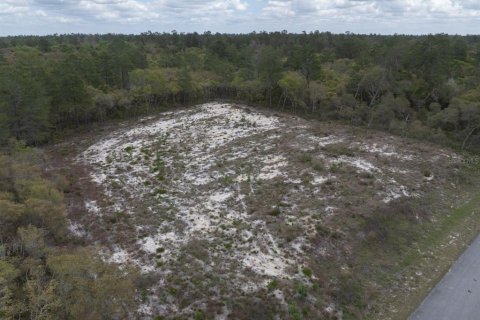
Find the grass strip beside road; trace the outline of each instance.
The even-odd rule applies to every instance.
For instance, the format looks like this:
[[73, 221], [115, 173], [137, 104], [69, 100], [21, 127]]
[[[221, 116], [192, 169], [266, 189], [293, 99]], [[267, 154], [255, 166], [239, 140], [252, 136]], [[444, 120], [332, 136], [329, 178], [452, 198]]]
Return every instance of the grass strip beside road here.
[[[400, 273], [404, 274], [404, 279], [413, 278], [417, 279], [414, 290], [396, 295], [392, 301], [384, 301], [391, 304], [389, 309], [393, 311], [389, 319], [399, 320], [407, 319], [414, 310], [420, 305], [423, 300], [433, 288], [443, 277], [458, 258], [478, 235], [480, 231], [480, 223], [477, 222], [480, 215], [480, 192], [477, 192], [464, 204], [452, 210], [450, 214], [445, 215], [439, 219], [436, 223], [432, 223], [431, 230], [427, 230], [424, 237], [418, 241], [417, 245], [408, 252], [402, 260], [400, 264]], [[423, 275], [418, 278], [418, 274]]]

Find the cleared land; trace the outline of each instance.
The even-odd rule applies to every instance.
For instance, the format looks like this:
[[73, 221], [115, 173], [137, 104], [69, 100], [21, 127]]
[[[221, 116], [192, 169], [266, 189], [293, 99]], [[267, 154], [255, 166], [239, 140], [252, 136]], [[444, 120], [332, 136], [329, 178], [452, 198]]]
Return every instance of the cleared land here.
[[[401, 216], [413, 224], [423, 221], [436, 221], [431, 211], [444, 207], [440, 199], [434, 208], [422, 206], [423, 200], [434, 193], [450, 203], [457, 197], [452, 191], [463, 159], [452, 151], [376, 132], [367, 133], [347, 127], [309, 121], [289, 115], [255, 111], [245, 106], [212, 103], [178, 111], [162, 113], [157, 117], [144, 119], [139, 123], [118, 128], [88, 146], [75, 159], [78, 172], [84, 169], [87, 177], [82, 182], [82, 194], [88, 195], [81, 212], [71, 209], [71, 231], [84, 239], [110, 248], [105, 254], [111, 262], [137, 266], [148, 280], [139, 311], [142, 316], [192, 316], [199, 310], [220, 319], [302, 315], [306, 318], [355, 316], [357, 309], [368, 310], [371, 300], [384, 289], [374, 266], [361, 266], [363, 257], [369, 257], [365, 244], [388, 247], [383, 253], [397, 250], [412, 240], [403, 236], [398, 239], [384, 227], [390, 223], [404, 224], [395, 215]], [[368, 280], [364, 283], [359, 287], [359, 277]]]

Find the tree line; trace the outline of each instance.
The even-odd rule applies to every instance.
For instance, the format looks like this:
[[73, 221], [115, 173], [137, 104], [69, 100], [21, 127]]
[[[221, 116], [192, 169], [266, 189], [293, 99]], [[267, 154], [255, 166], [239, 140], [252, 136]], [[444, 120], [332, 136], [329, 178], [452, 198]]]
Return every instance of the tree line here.
[[130, 117], [162, 109], [216, 99], [225, 99], [286, 110], [325, 120], [334, 120], [358, 126], [387, 131], [404, 136], [427, 140], [473, 151], [480, 149], [480, 36], [452, 36], [444, 34], [418, 36], [400, 35], [390, 36], [322, 33], [318, 32], [292, 34], [284, 31], [243, 34], [183, 33], [143, 33], [139, 35], [86, 35], [80, 34], [41, 36], [0, 37], [0, 143], [4, 144], [12, 137], [34, 145], [44, 143], [70, 129], [93, 122], [114, 118]]

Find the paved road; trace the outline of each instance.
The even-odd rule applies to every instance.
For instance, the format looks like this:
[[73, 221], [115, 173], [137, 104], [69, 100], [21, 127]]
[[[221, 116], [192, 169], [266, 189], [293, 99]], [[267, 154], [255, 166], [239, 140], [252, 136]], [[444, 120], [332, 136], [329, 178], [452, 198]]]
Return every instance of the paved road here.
[[468, 249], [462, 255], [441, 281], [437, 284], [414, 313], [410, 316], [410, 320], [480, 320], [480, 236], [478, 236]]

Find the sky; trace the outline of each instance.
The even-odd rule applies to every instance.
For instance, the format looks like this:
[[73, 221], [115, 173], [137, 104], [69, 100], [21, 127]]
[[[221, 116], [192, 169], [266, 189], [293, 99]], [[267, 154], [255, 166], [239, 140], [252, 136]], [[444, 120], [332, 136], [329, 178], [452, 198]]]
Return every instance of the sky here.
[[254, 31], [279, 31], [284, 30], [297, 33], [304, 31], [329, 31], [335, 33], [351, 32], [356, 33], [397, 34], [420, 34], [437, 33], [460, 34], [478, 34], [480, 30], [480, 0], [0, 0], [0, 35], [40, 35], [58, 33], [123, 33], [134, 34], [148, 31], [157, 32], [197, 32], [246, 33]]

